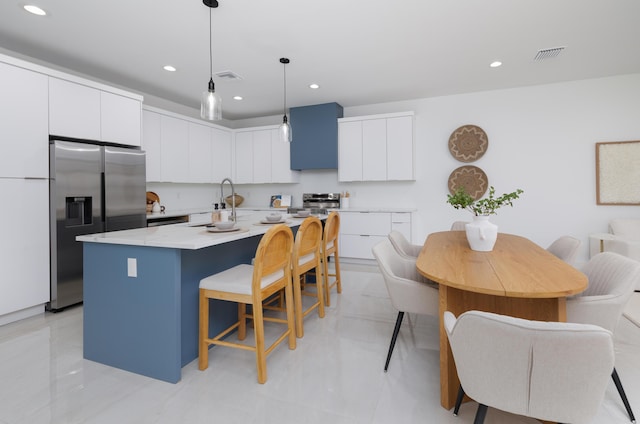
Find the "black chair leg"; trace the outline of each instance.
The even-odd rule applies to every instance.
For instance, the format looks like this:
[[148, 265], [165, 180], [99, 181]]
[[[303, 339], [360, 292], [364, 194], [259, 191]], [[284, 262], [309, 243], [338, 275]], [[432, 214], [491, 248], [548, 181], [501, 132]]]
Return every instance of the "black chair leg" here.
[[474, 424], [483, 424], [487, 411], [488, 407], [487, 406], [483, 404], [479, 404], [474, 421]]
[[624, 405], [629, 416], [631, 422], [634, 423], [636, 422], [633, 412], [630, 405], [619, 377], [617, 372], [615, 368], [613, 370], [612, 377], [616, 387], [622, 399]]
[[465, 394], [462, 385], [459, 385], [459, 388], [453, 413], [454, 416], [457, 416], [462, 402]]
[[394, 330], [389, 349], [384, 369], [384, 372], [387, 372], [389, 364], [392, 354], [396, 341], [402, 322], [404, 314], [401, 310], [398, 314]]

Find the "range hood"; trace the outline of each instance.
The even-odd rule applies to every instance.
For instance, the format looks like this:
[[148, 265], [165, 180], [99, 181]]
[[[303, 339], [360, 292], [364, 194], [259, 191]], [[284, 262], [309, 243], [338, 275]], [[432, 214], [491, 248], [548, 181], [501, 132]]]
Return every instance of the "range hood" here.
[[343, 107], [334, 102], [322, 104], [292, 108], [290, 110], [290, 122], [294, 139], [290, 145], [290, 161], [292, 170], [327, 169], [338, 169], [338, 118], [343, 118]]

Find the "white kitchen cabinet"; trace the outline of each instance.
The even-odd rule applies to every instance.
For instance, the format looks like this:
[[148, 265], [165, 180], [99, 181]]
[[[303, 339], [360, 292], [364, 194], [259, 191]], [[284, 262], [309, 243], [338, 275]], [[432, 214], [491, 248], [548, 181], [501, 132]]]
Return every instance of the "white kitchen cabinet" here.
[[7, 177], [20, 178], [26, 177], [39, 178], [48, 178], [49, 161], [48, 138], [48, 76], [11, 65], [0, 63], [0, 114], [2, 122], [0, 126], [0, 177]]
[[338, 177], [339, 181], [358, 181], [362, 180], [362, 171], [363, 167], [362, 156], [362, 123], [359, 121], [348, 121], [344, 122], [339, 122], [339, 154]]
[[165, 115], [161, 115], [161, 120], [161, 181], [166, 182], [185, 183], [189, 182], [189, 174], [188, 170], [189, 160], [189, 151], [188, 146], [189, 138], [188, 125], [187, 121]]
[[299, 181], [299, 171], [291, 171], [290, 166], [290, 155], [288, 143], [280, 142], [276, 126], [266, 127], [249, 128], [236, 131], [235, 136], [235, 176], [234, 183], [252, 183], [256, 184], [269, 183], [291, 183]]
[[218, 183], [226, 177], [232, 177], [232, 131], [198, 122], [188, 118], [183, 119], [171, 113], [163, 113], [159, 110], [144, 108], [143, 113], [143, 138], [142, 147], [146, 154], [147, 181], [158, 182], [191, 183]]
[[141, 146], [141, 104], [140, 100], [102, 91], [98, 89], [77, 83], [49, 76], [49, 133], [53, 135], [83, 139], [110, 142], [134, 146]]
[[213, 152], [212, 137], [211, 128], [207, 126], [189, 122], [188, 125], [188, 181], [194, 183], [209, 183], [213, 181], [212, 176], [212, 166], [211, 160]]
[[414, 170], [413, 112], [404, 112], [402, 113], [339, 119], [339, 164], [338, 171], [339, 181], [369, 181], [414, 180]]
[[53, 135], [92, 140], [101, 140], [100, 91], [94, 88], [60, 79], [49, 77], [49, 132]]
[[371, 249], [378, 243], [386, 238], [391, 230], [391, 214], [386, 212], [350, 212], [340, 211], [341, 224], [340, 225], [340, 257], [345, 257], [363, 259], [374, 259]]
[[224, 130], [217, 128], [212, 128], [212, 144], [213, 148], [211, 160], [212, 166], [212, 181], [215, 183], [219, 183], [225, 178], [232, 178], [232, 132], [229, 130]]
[[253, 134], [250, 130], [245, 132], [237, 132], [235, 135], [235, 141], [234, 145], [235, 153], [235, 168], [234, 183], [241, 184], [253, 183], [254, 180], [253, 175]]
[[344, 211], [340, 210], [340, 216], [341, 220], [339, 241], [340, 243], [340, 257], [360, 259], [374, 259], [372, 252], [373, 246], [387, 238], [390, 231], [395, 230], [400, 231], [409, 240], [411, 240], [411, 212], [378, 212], [356, 211]]
[[411, 212], [392, 212], [391, 215], [391, 229], [399, 232], [404, 235], [407, 240], [411, 240], [412, 229], [411, 226]]
[[271, 159], [272, 131], [267, 129], [268, 130], [261, 130], [253, 131], [253, 183], [268, 183], [272, 182], [272, 166]]
[[49, 301], [49, 283], [50, 279], [49, 262], [49, 187], [47, 179], [28, 179], [0, 178], [0, 199], [10, 199], [13, 206], [0, 208], [0, 268], [0, 316], [43, 304]]
[[271, 173], [271, 182], [276, 183], [297, 183], [300, 179], [300, 171], [291, 170], [290, 147], [289, 143], [280, 139], [278, 129], [271, 129], [271, 135], [272, 139], [271, 146], [271, 164], [272, 168]]
[[387, 179], [387, 148], [386, 125], [386, 119], [374, 119], [362, 121], [362, 180], [367, 181], [383, 181]]
[[387, 180], [415, 180], [415, 166], [413, 128], [413, 115], [409, 116], [399, 116], [386, 119], [387, 159]]
[[101, 106], [100, 112], [101, 124], [101, 141], [118, 143], [130, 146], [141, 146], [141, 102], [135, 99], [112, 93], [102, 91], [100, 94]]
[[148, 182], [158, 182], [162, 181], [161, 164], [162, 153], [161, 146], [161, 114], [145, 110], [143, 112], [143, 135], [142, 148], [146, 153], [146, 178]]

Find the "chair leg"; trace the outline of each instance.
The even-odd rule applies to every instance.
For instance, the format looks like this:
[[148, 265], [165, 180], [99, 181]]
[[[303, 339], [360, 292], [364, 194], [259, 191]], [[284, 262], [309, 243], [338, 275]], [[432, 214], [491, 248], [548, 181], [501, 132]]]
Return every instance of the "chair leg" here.
[[209, 337], [208, 330], [209, 332], [209, 299], [204, 295], [203, 290], [199, 290], [199, 328], [198, 359], [198, 366], [199, 370], [204, 370], [208, 368], [208, 351], [209, 345], [204, 340]]
[[483, 424], [487, 411], [488, 407], [487, 406], [483, 404], [479, 404], [475, 417], [474, 422], [474, 424]]
[[457, 416], [462, 402], [465, 394], [464, 390], [461, 384], [460, 384], [453, 413], [454, 416]]
[[293, 285], [293, 290], [295, 306], [295, 332], [297, 337], [300, 338], [304, 337], [303, 318], [304, 313], [302, 309], [301, 279], [305, 277], [300, 275], [294, 272], [293, 277], [294, 284]]
[[321, 319], [325, 316], [325, 311], [324, 307], [325, 303], [324, 296], [324, 283], [322, 278], [318, 278], [321, 277], [321, 274], [320, 268], [321, 264], [319, 260], [315, 269], [316, 271], [315, 276], [316, 274], [316, 296], [317, 294], [319, 304], [318, 309], [318, 314]]
[[[336, 248], [336, 249], [333, 256], [334, 256], [335, 264], [334, 263], [335, 270], [335, 274], [337, 289], [337, 293], [342, 293], [342, 289], [340, 272], [340, 268], [339, 257], [337, 247]], [[336, 242], [337, 244], [337, 239]]]
[[255, 344], [256, 362], [258, 377], [258, 382], [263, 385], [267, 379], [266, 357], [265, 346], [264, 323], [263, 317], [262, 302], [253, 303], [253, 317], [255, 332]]
[[322, 261], [322, 270], [323, 286], [325, 293], [325, 298], [326, 306], [330, 306], [330, 286], [329, 282], [330, 278], [328, 274], [328, 256], [323, 256]]
[[624, 405], [629, 416], [631, 422], [634, 423], [636, 422], [634, 415], [629, 402], [626, 395], [623, 387], [615, 367], [614, 367], [612, 375], [613, 380], [618, 391], [622, 399]]
[[295, 316], [294, 307], [294, 296], [291, 281], [291, 277], [289, 277], [289, 281], [285, 288], [285, 298], [286, 316], [288, 332], [288, 337], [289, 349], [293, 351], [296, 347], [296, 333], [295, 322], [294, 314]]
[[240, 340], [244, 340], [246, 336], [246, 304], [242, 303], [238, 303], [238, 320], [239, 324], [238, 331], [238, 339]]
[[387, 372], [389, 364], [395, 345], [398, 334], [403, 320], [404, 312], [400, 311], [398, 314], [395, 326], [387, 356], [384, 371]]

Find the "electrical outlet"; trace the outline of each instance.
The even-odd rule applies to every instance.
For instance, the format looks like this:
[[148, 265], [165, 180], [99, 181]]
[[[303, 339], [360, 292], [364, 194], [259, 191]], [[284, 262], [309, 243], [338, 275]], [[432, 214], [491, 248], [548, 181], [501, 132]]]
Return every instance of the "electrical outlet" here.
[[127, 261], [127, 269], [128, 277], [137, 277], [137, 259], [135, 258], [128, 258]]

